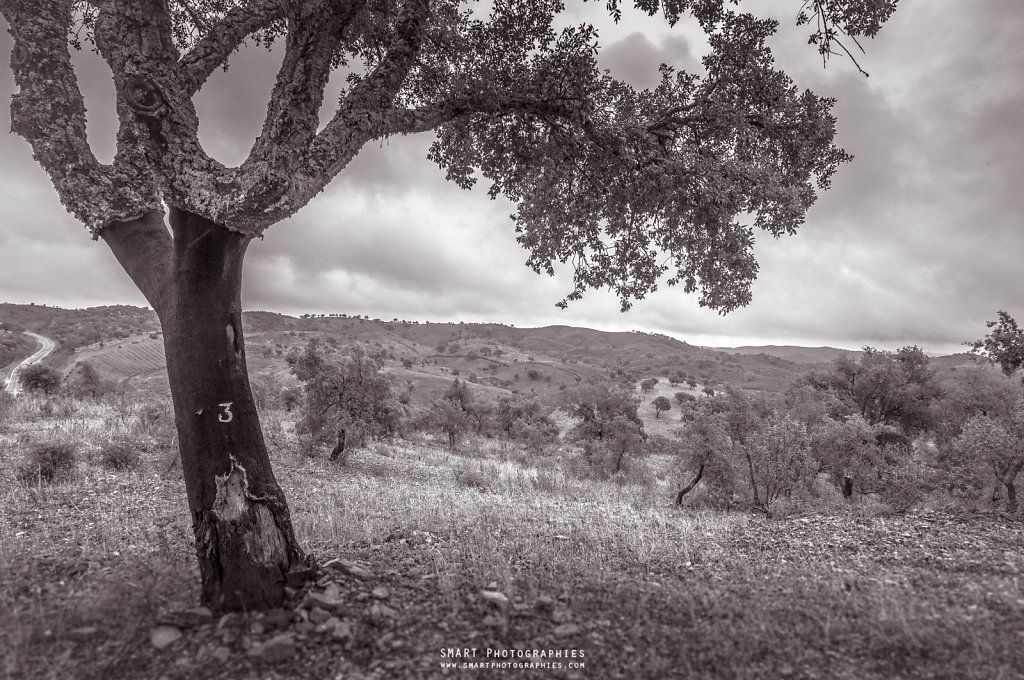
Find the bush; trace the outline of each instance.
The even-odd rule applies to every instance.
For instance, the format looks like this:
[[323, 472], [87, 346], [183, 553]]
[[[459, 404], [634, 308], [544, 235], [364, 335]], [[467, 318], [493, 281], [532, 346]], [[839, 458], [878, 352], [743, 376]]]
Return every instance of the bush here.
[[116, 390], [118, 385], [112, 381], [102, 378], [99, 373], [90, 362], [78, 362], [63, 384], [63, 391], [73, 397], [80, 399], [89, 397], [94, 398], [102, 397]]
[[26, 460], [18, 471], [18, 479], [26, 484], [41, 483], [52, 483], [63, 479], [69, 476], [73, 469], [76, 457], [75, 445], [69, 442], [51, 441], [36, 444], [30, 448]]
[[105, 444], [100, 451], [100, 459], [103, 466], [110, 470], [121, 471], [134, 469], [138, 467], [141, 461], [141, 453], [142, 447], [137, 440], [126, 437], [120, 437]]
[[45, 394], [49, 395], [57, 392], [60, 387], [62, 379], [61, 373], [51, 367], [40, 364], [34, 364], [25, 368], [19, 373], [18, 380], [22, 387], [27, 391], [41, 391]]

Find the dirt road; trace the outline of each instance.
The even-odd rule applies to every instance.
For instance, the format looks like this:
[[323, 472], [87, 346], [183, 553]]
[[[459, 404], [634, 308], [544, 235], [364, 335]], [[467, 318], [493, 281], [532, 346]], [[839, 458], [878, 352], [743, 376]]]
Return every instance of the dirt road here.
[[38, 363], [51, 353], [55, 348], [55, 342], [48, 338], [30, 331], [26, 331], [25, 334], [31, 336], [39, 342], [40, 346], [38, 350], [13, 368], [10, 374], [5, 381], [5, 391], [13, 395], [19, 394], [21, 390], [17, 377], [19, 372], [26, 367]]

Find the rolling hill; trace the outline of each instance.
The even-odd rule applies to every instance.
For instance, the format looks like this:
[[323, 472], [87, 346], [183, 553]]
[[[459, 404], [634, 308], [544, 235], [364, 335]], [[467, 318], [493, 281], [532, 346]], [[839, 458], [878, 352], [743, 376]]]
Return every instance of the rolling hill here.
[[[491, 399], [510, 394], [533, 395], [550, 404], [557, 402], [562, 391], [588, 379], [608, 379], [635, 386], [644, 378], [659, 378], [658, 386], [644, 397], [645, 421], [659, 420], [648, 403], [657, 396], [671, 397], [678, 391], [698, 392], [705, 387], [719, 388], [729, 385], [756, 392], [779, 393], [810, 368], [821, 368], [839, 356], [857, 353], [828, 347], [773, 346], [725, 348], [702, 348], [665, 335], [639, 332], [608, 332], [565, 326], [522, 328], [501, 324], [427, 323], [334, 315], [306, 315], [295, 317], [261, 310], [243, 314], [249, 368], [254, 380], [292, 381], [286, 362], [287, 353], [301, 350], [313, 339], [338, 348], [357, 343], [385, 358], [385, 364], [401, 385], [413, 384], [413, 402], [427, 403], [442, 395], [456, 376], [471, 383], [481, 395]], [[0, 304], [0, 325], [13, 355], [30, 352], [35, 343], [17, 343], [21, 329], [33, 330], [59, 341], [62, 350], [51, 362], [70, 371], [78, 362], [89, 362], [107, 379], [140, 381], [166, 391], [163, 350], [157, 318], [151, 310], [126, 306], [71, 310], [35, 305]], [[934, 366], [945, 373], [975, 364], [969, 354], [934, 358]]]

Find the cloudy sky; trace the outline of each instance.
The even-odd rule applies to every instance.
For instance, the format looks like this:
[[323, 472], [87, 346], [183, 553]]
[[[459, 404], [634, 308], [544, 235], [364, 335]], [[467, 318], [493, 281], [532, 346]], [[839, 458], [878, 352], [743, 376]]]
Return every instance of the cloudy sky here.
[[[1017, 0], [901, 0], [899, 11], [858, 60], [871, 77], [861, 76], [850, 62], [836, 57], [825, 67], [792, 20], [800, 1], [769, 3], [784, 24], [773, 44], [779, 64], [803, 87], [837, 98], [838, 142], [857, 158], [841, 168], [830, 191], [822, 195], [798, 235], [777, 240], [761, 234], [756, 250], [761, 269], [751, 306], [724, 317], [698, 307], [695, 299], [667, 286], [623, 315], [613, 295], [597, 291], [561, 312], [553, 305], [572, 289], [568, 270], [552, 278], [535, 275], [523, 265], [527, 254], [515, 243], [508, 202], [488, 200], [484, 190], [464, 191], [446, 183], [442, 172], [425, 159], [430, 136], [404, 137], [368, 147], [320, 196], [288, 222], [277, 225], [249, 250], [244, 291], [245, 307], [290, 313], [333, 312], [426, 321], [479, 321], [531, 326], [555, 324], [659, 332], [702, 345], [782, 344], [895, 347], [913, 343], [933, 352], [959, 351], [961, 341], [980, 337], [999, 308], [1024, 318], [1024, 21], [1024, 2]], [[44, 173], [34, 163], [27, 143], [9, 132], [10, 116], [6, 103], [0, 110], [0, 301], [45, 303], [68, 307], [146, 303], [101, 244], [91, 241], [85, 229], [64, 212]], [[228, 165], [240, 162], [258, 131], [276, 65], [275, 54], [251, 48], [236, 57], [229, 72], [216, 74], [197, 99], [204, 146]], [[639, 88], [655, 84], [659, 62], [695, 69], [703, 48], [700, 33], [685, 25], [670, 30], [662, 21], [629, 15], [618, 27], [595, 12], [604, 2], [571, 8], [567, 21], [590, 20], [600, 28], [603, 66]], [[80, 74], [90, 111], [90, 141], [100, 158], [112, 156], [109, 71], [94, 56], [80, 55]], [[0, 98], [6, 102], [14, 86], [9, 72], [1, 70]], [[5, 30], [0, 36], [0, 53], [9, 54], [12, 43]], [[765, 0], [745, 0], [745, 6], [761, 12]]]

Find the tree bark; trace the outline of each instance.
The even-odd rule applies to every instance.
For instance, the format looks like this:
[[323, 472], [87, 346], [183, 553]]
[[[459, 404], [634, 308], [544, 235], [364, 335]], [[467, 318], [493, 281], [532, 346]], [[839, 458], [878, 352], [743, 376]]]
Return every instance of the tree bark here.
[[1006, 509], [1008, 513], [1012, 514], [1017, 511], [1017, 499], [1015, 485], [1013, 481], [1003, 482], [1007, 492], [1007, 500]]
[[[329, 460], [333, 462], [340, 456], [344, 455], [346, 448], [346, 430], [343, 428], [338, 430], [337, 435], [337, 442], [330, 455]], [[342, 458], [342, 463], [345, 464], [345, 458]]]
[[753, 498], [755, 507], [761, 505], [752, 459], [749, 450], [745, 450], [746, 459], [748, 464], [749, 481], [751, 485]]
[[[172, 208], [170, 216], [172, 238], [162, 239], [160, 229], [167, 235], [158, 214], [148, 215], [136, 223], [113, 225], [103, 234], [111, 249], [154, 306], [162, 324], [167, 365], [189, 507], [191, 512], [202, 585], [202, 603], [217, 611], [264, 610], [282, 605], [287, 581], [296, 586], [315, 572], [315, 561], [306, 557], [296, 541], [285, 497], [272, 472], [247, 374], [241, 319], [241, 276], [243, 257], [250, 238], [190, 213]], [[134, 246], [146, 243], [153, 245], [145, 254]]]
[[853, 478], [845, 476], [842, 479], [842, 494], [843, 498], [848, 499], [852, 497], [853, 491]]

